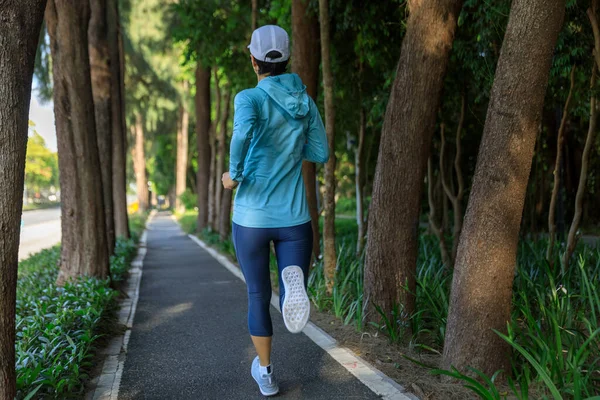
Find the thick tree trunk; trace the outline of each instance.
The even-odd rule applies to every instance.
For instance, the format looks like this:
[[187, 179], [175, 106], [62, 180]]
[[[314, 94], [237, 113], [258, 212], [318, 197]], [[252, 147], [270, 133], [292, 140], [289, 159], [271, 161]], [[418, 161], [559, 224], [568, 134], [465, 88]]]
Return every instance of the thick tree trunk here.
[[112, 255], [114, 251], [115, 241], [115, 235], [113, 197], [113, 185], [112, 172], [113, 162], [112, 115], [110, 55], [108, 41], [108, 17], [107, 0], [90, 0], [91, 16], [88, 35], [92, 89], [94, 102], [96, 127], [102, 184], [105, 219], [108, 252]]
[[0, 4], [0, 14], [2, 18], [0, 25], [0, 100], [0, 141], [2, 148], [0, 155], [0, 212], [0, 317], [0, 400], [13, 400], [16, 395], [15, 352], [15, 322], [17, 273], [20, 232], [20, 220], [23, 198], [25, 159], [27, 139], [29, 106], [35, 57], [46, 0], [8, 0]]
[[203, 231], [207, 226], [208, 222], [208, 194], [210, 174], [210, 145], [209, 141], [211, 120], [210, 93], [210, 68], [206, 68], [199, 64], [196, 71], [196, 95], [195, 99], [196, 117], [196, 130], [198, 154], [197, 186], [198, 202], [198, 215], [197, 228], [199, 232]]
[[419, 219], [422, 189], [440, 97], [459, 12], [462, 4], [462, 0], [445, 0], [425, 1], [409, 0], [408, 5], [410, 11], [396, 76], [387, 108], [383, 127], [369, 218], [369, 228], [365, 269], [365, 298], [368, 302], [370, 312], [366, 317], [372, 320], [376, 318], [373, 305], [378, 305], [389, 316], [396, 305], [400, 304], [404, 315], [409, 316], [415, 310], [416, 269]]
[[179, 129], [177, 133], [177, 149], [176, 172], [176, 209], [180, 212], [184, 212], [184, 206], [179, 197], [186, 191], [186, 174], [188, 166], [188, 157], [189, 119], [189, 113], [187, 109], [185, 98], [189, 90], [187, 81], [184, 81], [183, 88], [184, 97], [180, 108], [180, 116]]
[[565, 103], [559, 130], [557, 137], [557, 143], [556, 158], [554, 170], [554, 182], [549, 209], [548, 225], [549, 227], [549, 240], [546, 255], [546, 259], [552, 267], [554, 264], [554, 245], [556, 233], [556, 207], [561, 181], [560, 176], [561, 178], [560, 168], [563, 154], [565, 129], [568, 118], [573, 91], [575, 83], [575, 65], [571, 68], [570, 81], [570, 89], [567, 99]]
[[135, 147], [133, 150], [133, 156], [134, 170], [136, 178], [137, 195], [140, 211], [144, 212], [148, 210], [150, 206], [149, 202], [150, 200], [150, 196], [146, 171], [145, 147], [144, 130], [144, 125], [141, 113], [139, 111], [135, 113], [136, 120], [133, 129], [135, 140]]
[[520, 224], [537, 132], [539, 127], [551, 61], [558, 34], [561, 29], [565, 8], [565, 0], [513, 0], [509, 20], [491, 94], [485, 127], [464, 224], [460, 240], [454, 274], [444, 349], [443, 368], [456, 367], [463, 372], [469, 365], [489, 375], [498, 370], [510, 371], [510, 347], [493, 330], [506, 331], [506, 324], [510, 320], [513, 282]]
[[229, 117], [231, 98], [232, 93], [229, 84], [225, 89], [225, 93], [223, 101], [223, 110], [221, 118], [218, 139], [218, 158], [216, 159], [215, 188], [215, 196], [216, 204], [215, 208], [217, 212], [216, 218], [217, 224], [220, 233], [222, 219], [227, 217], [222, 217], [222, 212], [224, 209], [222, 202], [224, 198], [223, 194], [224, 190], [221, 180], [223, 174], [227, 169], [226, 161], [227, 153], [227, 126]]
[[[596, 99], [593, 94], [590, 100], [590, 118], [588, 131], [585, 145], [583, 153], [579, 180], [575, 203], [575, 212], [571, 226], [568, 234], [567, 247], [563, 257], [563, 271], [567, 270], [572, 255], [579, 239], [578, 231], [582, 217], [583, 205], [583, 198], [587, 189], [587, 182], [590, 152], [594, 143], [598, 112]], [[589, 8], [587, 12], [594, 30], [595, 42], [594, 54], [599, 56], [595, 57], [599, 63], [594, 62], [590, 86], [592, 93], [596, 85], [597, 70], [600, 65], [600, 32], [598, 30], [598, 24], [596, 14], [596, 9], [597, 0], [593, 2], [593, 9]]]
[[120, 28], [118, 4], [118, 0], [108, 0], [108, 32], [111, 84], [112, 142], [112, 157], [113, 203], [114, 224], [115, 236], [129, 239], [130, 235], [127, 208], [127, 185], [126, 168], [127, 138], [125, 125], [124, 104], [124, 97], [122, 97], [122, 89], [124, 85], [124, 79], [121, 69], [121, 61], [123, 57], [120, 48]]
[[325, 94], [325, 110], [326, 130], [330, 152], [330, 156], [328, 161], [325, 166], [324, 233], [324, 269], [327, 282], [327, 292], [332, 295], [334, 284], [337, 264], [335, 230], [335, 201], [336, 185], [335, 172], [336, 168], [335, 145], [335, 112], [333, 86], [333, 77], [330, 59], [330, 48], [329, 5], [328, 0], [319, 0], [321, 47], [321, 53], [323, 64], [323, 83]]
[[[319, 43], [319, 21], [315, 15], [308, 13], [309, 0], [292, 0], [292, 54], [292, 70], [298, 74], [307, 87], [307, 92], [316, 102], [318, 93], [320, 54]], [[320, 256], [320, 243], [319, 212], [317, 204], [316, 177], [316, 164], [303, 161], [302, 170], [308, 205], [311, 217], [313, 232], [313, 252], [317, 260]]]
[[209, 200], [208, 209], [208, 223], [212, 231], [217, 231], [218, 229], [216, 204], [215, 191], [217, 186], [221, 185], [221, 180], [216, 178], [217, 142], [217, 138], [219, 123], [218, 123], [221, 113], [221, 93], [217, 69], [215, 67], [213, 75], [215, 84], [216, 105], [215, 122], [211, 127], [209, 140], [211, 157], [210, 158]]
[[103, 199], [102, 180], [98, 150], [87, 38], [90, 15], [90, 4], [86, 1], [82, 2], [74, 0], [49, 0], [46, 11], [46, 20], [51, 42], [51, 49], [53, 62], [54, 106], [58, 145], [62, 217], [61, 266], [57, 281], [60, 285], [68, 280], [82, 276], [94, 276], [104, 279], [109, 275], [109, 257], [107, 241]]

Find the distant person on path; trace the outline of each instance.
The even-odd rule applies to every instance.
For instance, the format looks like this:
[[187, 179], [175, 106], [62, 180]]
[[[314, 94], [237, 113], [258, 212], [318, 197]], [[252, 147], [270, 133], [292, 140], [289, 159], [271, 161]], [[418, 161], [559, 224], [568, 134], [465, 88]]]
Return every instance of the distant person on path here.
[[309, 318], [310, 304], [306, 291], [312, 249], [313, 237], [301, 167], [303, 160], [319, 163], [327, 163], [329, 152], [325, 130], [317, 106], [306, 92], [306, 88], [298, 75], [285, 73], [290, 55], [288, 33], [278, 26], [268, 25], [254, 31], [249, 46], [252, 65], [258, 78], [257, 87], [239, 92], [235, 98], [233, 136], [231, 142], [229, 171], [223, 175], [222, 182], [226, 189], [238, 188], [234, 203], [233, 222], [233, 240], [237, 256], [247, 283], [248, 295], [248, 322], [250, 334], [258, 355], [252, 363], [251, 373], [263, 395], [270, 396], [279, 393], [279, 388], [274, 376], [270, 358], [273, 329], [270, 313], [271, 288], [269, 267], [270, 243], [274, 242], [279, 273], [280, 304], [285, 325], [293, 333], [301, 332]]

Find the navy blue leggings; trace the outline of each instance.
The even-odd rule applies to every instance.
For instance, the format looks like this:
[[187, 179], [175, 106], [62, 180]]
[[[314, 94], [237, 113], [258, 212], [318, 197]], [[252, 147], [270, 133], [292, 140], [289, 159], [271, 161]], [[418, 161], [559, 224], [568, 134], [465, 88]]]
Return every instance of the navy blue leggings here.
[[270, 251], [270, 242], [274, 243], [278, 267], [279, 275], [280, 307], [284, 297], [284, 288], [281, 278], [281, 272], [286, 266], [295, 265], [301, 267], [304, 273], [306, 288], [311, 257], [313, 236], [311, 222], [297, 226], [282, 228], [249, 228], [233, 224], [233, 240], [237, 257], [242, 269], [247, 285], [248, 295], [248, 323], [250, 334], [254, 336], [268, 337], [273, 335], [272, 323], [270, 313], [270, 302], [272, 292], [269, 267]]

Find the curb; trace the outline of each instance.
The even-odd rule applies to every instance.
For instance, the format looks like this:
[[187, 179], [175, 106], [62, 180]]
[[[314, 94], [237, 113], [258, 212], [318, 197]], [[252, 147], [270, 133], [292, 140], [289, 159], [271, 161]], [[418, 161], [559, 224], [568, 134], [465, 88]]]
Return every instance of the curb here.
[[130, 336], [139, 296], [139, 289], [142, 275], [143, 261], [147, 252], [146, 244], [149, 225], [158, 211], [152, 210], [146, 223], [146, 228], [140, 238], [138, 253], [135, 259], [132, 261], [126, 288], [127, 298], [120, 300], [120, 309], [118, 313], [118, 323], [126, 327], [125, 331], [122, 335], [112, 338], [107, 347], [100, 351], [100, 354], [104, 356], [103, 366], [101, 374], [92, 380], [89, 386], [90, 388], [85, 396], [85, 400], [117, 400], [121, 379], [126, 358], [127, 348]]
[[[302, 332], [307, 336], [354, 376], [377, 395], [386, 400], [420, 400], [414, 394], [410, 393], [402, 386], [349, 350], [338, 346], [336, 340], [313, 323], [309, 321]], [[233, 263], [225, 256], [209, 246], [197, 237], [191, 234], [187, 236], [194, 241], [199, 246], [207, 252], [234, 275], [245, 282], [241, 269]], [[274, 291], [271, 298], [271, 305], [279, 312], [281, 312], [279, 305], [279, 297]], [[177, 222], [176, 218], [173, 215], [173, 219]]]

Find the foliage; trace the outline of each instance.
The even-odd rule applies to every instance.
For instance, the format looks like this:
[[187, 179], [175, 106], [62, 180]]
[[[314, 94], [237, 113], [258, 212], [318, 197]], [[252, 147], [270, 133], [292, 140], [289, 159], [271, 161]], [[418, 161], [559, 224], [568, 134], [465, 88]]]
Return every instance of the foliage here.
[[[38, 193], [43, 190], [47, 190], [53, 187], [59, 187], [58, 159], [57, 154], [52, 152], [47, 148], [43, 137], [33, 130], [31, 135], [28, 141], [26, 157], [25, 176], [25, 184], [27, 189], [32, 192]], [[30, 121], [30, 128], [35, 125]]]
[[[16, 359], [18, 399], [29, 398], [61, 399], [83, 397], [84, 384], [92, 367], [91, 361], [95, 354], [98, 340], [111, 332], [111, 327], [115, 322], [118, 292], [111, 288], [109, 281], [86, 277], [68, 283], [63, 287], [57, 287], [55, 283], [58, 274], [60, 257], [60, 245], [40, 252], [19, 263], [17, 288], [16, 325]], [[121, 282], [126, 278], [130, 264], [136, 253], [136, 244], [144, 226], [147, 215], [138, 214], [130, 216], [130, 226], [133, 239], [127, 240], [118, 238], [110, 266], [113, 283]]]
[[179, 197], [184, 206], [186, 210], [193, 210], [197, 205], [197, 196], [194, 192], [189, 189], [185, 189], [187, 190]]

